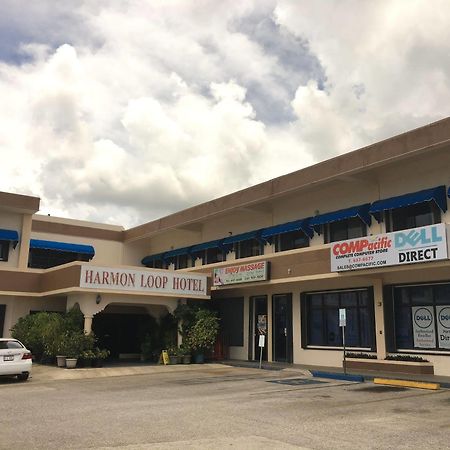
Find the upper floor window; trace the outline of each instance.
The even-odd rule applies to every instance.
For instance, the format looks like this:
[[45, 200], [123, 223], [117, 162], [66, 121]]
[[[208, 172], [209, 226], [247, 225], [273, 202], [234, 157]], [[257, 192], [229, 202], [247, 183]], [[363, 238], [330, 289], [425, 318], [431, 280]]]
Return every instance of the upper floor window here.
[[85, 254], [52, 250], [46, 249], [30, 248], [28, 267], [32, 268], [45, 269], [57, 266], [71, 262], [76, 261], [89, 261], [92, 257], [91, 255]]
[[261, 255], [262, 253], [262, 245], [260, 241], [256, 239], [246, 239], [248, 240], [243, 240], [235, 243], [233, 247], [234, 251], [235, 251], [236, 259], [244, 258]]
[[309, 239], [302, 230], [297, 230], [293, 231], [284, 233], [274, 236], [273, 241], [275, 245], [275, 252], [285, 251], [293, 249], [306, 247], [309, 246]]
[[325, 243], [329, 243], [344, 240], [356, 238], [368, 235], [367, 234], [367, 227], [365, 223], [358, 217], [355, 217], [347, 219], [338, 221], [327, 224], [324, 227], [324, 239]]
[[9, 255], [9, 253], [10, 241], [4, 240], [0, 240], [0, 261], [8, 261]]
[[202, 261], [202, 265], [217, 263], [226, 260], [222, 249], [218, 247], [214, 247], [198, 251], [192, 253], [192, 257], [193, 265], [195, 264], [195, 260], [199, 257]]
[[371, 204], [369, 212], [380, 222], [385, 218], [386, 224], [386, 231], [389, 232], [431, 225], [441, 222], [441, 211], [445, 213], [447, 210], [447, 194], [444, 184], [436, 187], [402, 195], [378, 200]]
[[385, 212], [386, 222], [386, 231], [390, 232], [413, 228], [436, 224], [441, 222], [441, 211], [435, 202], [429, 201], [430, 202], [425, 202], [391, 210]]

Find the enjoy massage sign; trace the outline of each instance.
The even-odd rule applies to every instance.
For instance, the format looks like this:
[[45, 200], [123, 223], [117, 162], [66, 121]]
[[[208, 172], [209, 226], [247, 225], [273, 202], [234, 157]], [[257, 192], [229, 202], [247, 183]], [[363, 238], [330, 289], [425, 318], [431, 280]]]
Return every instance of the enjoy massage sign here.
[[406, 230], [332, 243], [331, 248], [331, 271], [336, 272], [360, 269], [375, 268], [397, 265], [428, 262], [448, 259], [448, 254], [445, 223]]
[[87, 288], [92, 288], [104, 290], [112, 290], [142, 292], [166, 294], [173, 294], [183, 296], [190, 295], [207, 297], [207, 278], [205, 275], [193, 274], [163, 270], [141, 270], [110, 268], [81, 265], [80, 287]]

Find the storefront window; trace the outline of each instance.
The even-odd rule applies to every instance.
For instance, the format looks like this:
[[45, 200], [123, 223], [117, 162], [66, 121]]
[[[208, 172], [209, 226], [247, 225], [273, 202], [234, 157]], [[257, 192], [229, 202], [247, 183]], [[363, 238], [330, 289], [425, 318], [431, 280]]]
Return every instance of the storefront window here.
[[438, 284], [434, 285], [422, 285], [393, 287], [394, 303], [395, 345], [397, 350], [419, 349], [440, 350], [450, 350], [450, 284]]
[[373, 301], [369, 301], [370, 293], [368, 289], [329, 292], [305, 294], [306, 320], [302, 320], [302, 327], [306, 326], [307, 346], [342, 347], [342, 330], [339, 325], [339, 308], [346, 308], [347, 323], [345, 334], [347, 347], [370, 349], [374, 350], [375, 346]]
[[431, 225], [441, 222], [441, 213], [439, 208], [434, 201], [431, 201], [396, 209], [390, 211], [386, 211], [386, 228], [387, 232], [391, 232], [401, 230], [419, 227]]

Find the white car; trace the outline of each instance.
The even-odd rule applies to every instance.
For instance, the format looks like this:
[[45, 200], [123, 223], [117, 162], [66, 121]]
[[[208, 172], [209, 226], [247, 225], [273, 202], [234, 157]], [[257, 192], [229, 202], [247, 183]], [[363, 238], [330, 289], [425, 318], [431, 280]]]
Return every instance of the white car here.
[[17, 376], [18, 380], [24, 381], [28, 379], [32, 369], [32, 353], [19, 341], [12, 338], [0, 338], [0, 375]]

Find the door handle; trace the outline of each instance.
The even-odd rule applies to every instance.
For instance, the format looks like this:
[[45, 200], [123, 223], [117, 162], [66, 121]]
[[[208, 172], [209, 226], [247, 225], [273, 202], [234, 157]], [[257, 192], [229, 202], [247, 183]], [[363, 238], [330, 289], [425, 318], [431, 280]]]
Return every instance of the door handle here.
[[287, 336], [287, 328], [284, 328], [284, 335]]

